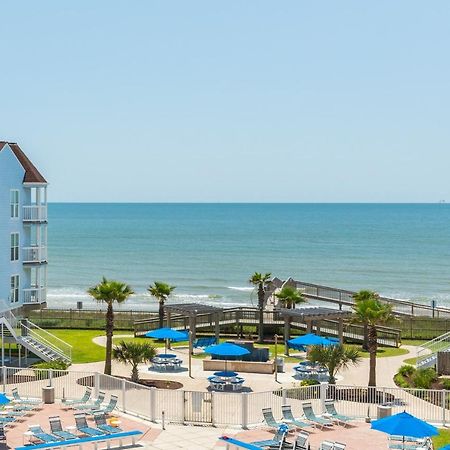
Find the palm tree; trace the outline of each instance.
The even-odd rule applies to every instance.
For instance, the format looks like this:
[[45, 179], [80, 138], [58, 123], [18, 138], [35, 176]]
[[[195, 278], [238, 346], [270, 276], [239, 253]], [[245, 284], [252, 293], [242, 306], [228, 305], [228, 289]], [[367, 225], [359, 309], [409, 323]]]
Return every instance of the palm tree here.
[[265, 297], [267, 289], [270, 283], [271, 273], [267, 273], [263, 274], [261, 273], [255, 272], [248, 281], [256, 287], [257, 287], [258, 305], [259, 314], [258, 337], [258, 342], [262, 343], [264, 338], [264, 327], [263, 314], [265, 301]]
[[310, 361], [315, 362], [327, 368], [329, 373], [329, 384], [335, 384], [337, 372], [343, 368], [348, 368], [349, 364], [356, 365], [362, 360], [359, 353], [358, 348], [345, 346], [340, 344], [341, 345], [330, 345], [326, 346], [318, 345], [311, 347], [307, 357]]
[[[379, 297], [378, 294], [372, 291], [368, 290], [361, 290], [353, 295], [353, 298], [355, 302], [362, 301]], [[363, 322], [363, 342], [362, 347], [364, 351], [368, 351], [368, 326], [367, 322]]]
[[275, 295], [282, 303], [285, 308], [290, 309], [295, 309], [295, 305], [306, 301], [303, 296], [300, 290], [292, 286], [286, 285], [277, 293]]
[[162, 328], [164, 323], [164, 307], [165, 303], [175, 288], [175, 287], [163, 282], [155, 281], [154, 284], [149, 286], [147, 290], [159, 303], [159, 327]]
[[366, 297], [366, 298], [356, 301], [353, 307], [353, 321], [358, 323], [367, 324], [367, 335], [369, 358], [369, 378], [368, 387], [376, 387], [376, 356], [378, 348], [377, 333], [377, 326], [386, 324], [388, 322], [395, 319], [392, 310], [392, 305], [387, 303], [380, 301], [378, 294], [372, 292], [372, 295]]
[[109, 280], [104, 277], [100, 283], [88, 289], [87, 293], [95, 299], [96, 301], [106, 303], [107, 306], [105, 331], [106, 333], [106, 348], [104, 373], [110, 375], [111, 375], [112, 342], [114, 329], [114, 313], [113, 306], [115, 303], [120, 304], [126, 301], [134, 292], [130, 286], [121, 282], [113, 280]]
[[152, 345], [145, 343], [141, 343], [121, 341], [118, 345], [113, 348], [113, 358], [124, 364], [129, 364], [132, 366], [131, 377], [131, 381], [137, 383], [139, 382], [138, 364], [147, 363], [153, 359], [156, 355], [156, 350]]

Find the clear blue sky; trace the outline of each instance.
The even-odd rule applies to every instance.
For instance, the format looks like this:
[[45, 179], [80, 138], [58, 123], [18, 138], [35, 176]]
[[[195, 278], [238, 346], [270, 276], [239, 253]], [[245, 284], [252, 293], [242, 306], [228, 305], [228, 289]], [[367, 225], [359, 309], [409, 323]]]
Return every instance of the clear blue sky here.
[[0, 49], [2, 68], [0, 75], [0, 138], [19, 142], [51, 182], [50, 200], [55, 201], [288, 201], [297, 202], [450, 201], [450, 1], [438, 1], [288, 1], [236, 0], [220, 1], [30, 1], [2, 2]]

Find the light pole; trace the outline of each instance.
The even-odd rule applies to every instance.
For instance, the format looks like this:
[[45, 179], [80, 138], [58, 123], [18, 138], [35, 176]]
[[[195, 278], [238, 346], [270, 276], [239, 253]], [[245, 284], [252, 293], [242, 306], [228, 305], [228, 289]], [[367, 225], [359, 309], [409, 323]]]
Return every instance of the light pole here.
[[277, 353], [278, 336], [276, 333], [274, 337], [275, 342], [274, 357], [275, 366], [274, 370], [275, 382], [278, 382], [277, 375], [278, 377], [278, 370], [277, 359], [278, 351]]

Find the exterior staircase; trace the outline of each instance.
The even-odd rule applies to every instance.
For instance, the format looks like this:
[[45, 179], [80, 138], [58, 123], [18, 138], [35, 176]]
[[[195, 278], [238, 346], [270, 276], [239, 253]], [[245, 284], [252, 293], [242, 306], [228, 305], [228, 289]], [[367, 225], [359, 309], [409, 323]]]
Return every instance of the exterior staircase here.
[[426, 368], [431, 367], [436, 369], [437, 363], [437, 352], [443, 352], [450, 351], [450, 331], [442, 335], [435, 338], [427, 342], [420, 346], [417, 352], [417, 360], [416, 364], [417, 368]]
[[62, 361], [68, 364], [72, 363], [72, 346], [52, 334], [26, 319], [17, 319], [11, 311], [1, 312], [0, 320], [0, 324], [3, 342], [11, 341], [21, 345], [41, 359], [46, 362], [57, 361]]

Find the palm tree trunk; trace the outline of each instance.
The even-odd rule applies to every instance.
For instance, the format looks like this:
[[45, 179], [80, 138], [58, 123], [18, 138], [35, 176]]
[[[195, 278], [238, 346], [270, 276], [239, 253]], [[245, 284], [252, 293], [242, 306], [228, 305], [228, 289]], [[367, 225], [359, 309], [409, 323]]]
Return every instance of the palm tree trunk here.
[[114, 315], [112, 303], [108, 303], [106, 315], [106, 345], [105, 364], [104, 373], [111, 376], [112, 345], [113, 334], [114, 328]]
[[369, 347], [368, 340], [368, 326], [367, 322], [364, 322], [363, 327], [363, 343], [362, 347], [364, 351], [368, 351]]
[[368, 385], [375, 387], [376, 385], [376, 370], [377, 336], [377, 331], [375, 326], [369, 326], [368, 331], [368, 336], [369, 358], [369, 380]]
[[159, 328], [163, 328], [164, 324], [164, 302], [165, 301], [161, 300], [159, 302]]
[[264, 323], [263, 318], [264, 304], [265, 294], [264, 289], [262, 284], [260, 284], [258, 288], [258, 305], [259, 315], [258, 336], [258, 341], [259, 343], [263, 343], [264, 339]]
[[137, 365], [133, 365], [132, 368], [131, 377], [131, 381], [137, 383], [139, 382], [139, 374], [138, 367]]

